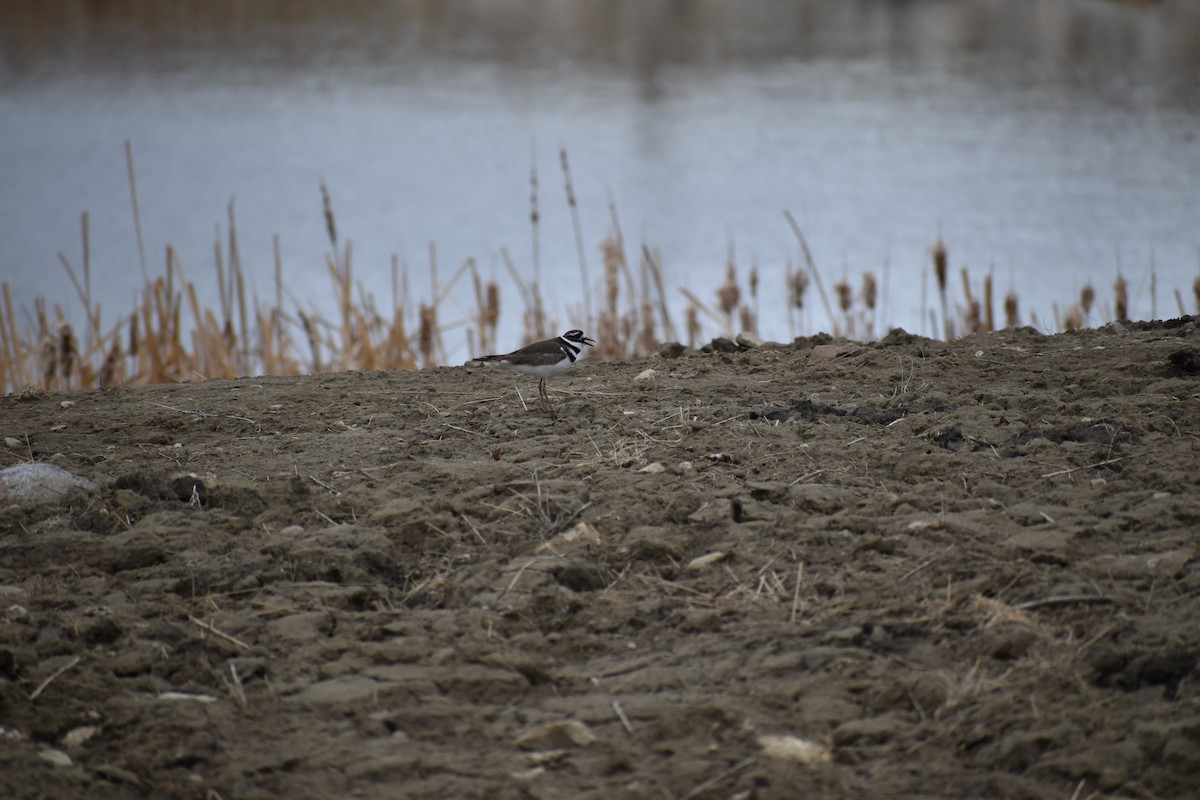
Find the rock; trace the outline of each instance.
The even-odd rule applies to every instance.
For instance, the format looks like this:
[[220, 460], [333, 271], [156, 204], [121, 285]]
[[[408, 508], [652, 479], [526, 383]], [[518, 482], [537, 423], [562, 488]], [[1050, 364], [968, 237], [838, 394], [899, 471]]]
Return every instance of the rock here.
[[764, 340], [748, 332], [743, 331], [737, 334], [735, 341], [740, 347], [747, 349], [751, 349], [759, 347], [764, 344]]
[[19, 464], [0, 470], [0, 504], [11, 504], [41, 506], [61, 503], [82, 495], [97, 492], [97, 487], [93, 482], [52, 464], [34, 462]]
[[687, 352], [688, 348], [682, 344], [677, 342], [666, 342], [653, 349], [649, 354], [650, 357], [657, 357], [669, 359], [679, 358]]
[[716, 337], [706, 346], [701, 349], [707, 352], [728, 353], [736, 353], [742, 349], [735, 342], [725, 337]]

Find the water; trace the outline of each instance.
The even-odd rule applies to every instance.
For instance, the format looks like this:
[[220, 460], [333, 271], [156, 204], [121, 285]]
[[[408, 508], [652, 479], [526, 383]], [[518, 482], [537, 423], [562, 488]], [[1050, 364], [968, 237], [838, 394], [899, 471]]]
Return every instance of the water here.
[[[959, 267], [1020, 293], [1023, 317], [1053, 327], [1052, 304], [1067, 307], [1089, 280], [1106, 303], [1118, 269], [1130, 283], [1131, 317], [1176, 316], [1175, 289], [1193, 311], [1192, 283], [1200, 269], [1200, 3], [1190, 0], [1135, 5], [1097, 0], [1046, 2], [840, 0], [836, 2], [419, 2], [26, 2], [7, 2], [0, 28], [0, 267], [20, 306], [41, 295], [82, 320], [82, 311], [57, 254], [81, 266], [80, 213], [89, 212], [93, 289], [109, 324], [130, 307], [142, 276], [130, 207], [123, 142], [132, 142], [148, 268], [159, 275], [170, 243], [210, 306], [216, 306], [213, 241], [228, 231], [227, 205], [235, 204], [242, 259], [261, 298], [273, 298], [273, 235], [279, 234], [288, 295], [301, 305], [329, 309], [325, 230], [318, 185], [329, 185], [341, 238], [352, 240], [357, 278], [383, 303], [390, 302], [392, 254], [409, 264], [413, 295], [428, 298], [429, 244], [434, 243], [443, 282], [468, 257], [505, 286], [501, 338], [516, 344], [521, 320], [502, 249], [530, 276], [529, 174], [532, 161], [540, 177], [542, 283], [559, 327], [580, 326], [579, 265], [558, 162], [560, 144], [570, 151], [590, 275], [602, 273], [598, 243], [610, 227], [610, 197], [633, 253], [643, 242], [661, 251], [673, 302], [681, 285], [712, 301], [732, 245], [743, 276], [751, 263], [761, 272], [760, 331], [777, 339], [789, 336], [781, 274], [803, 257], [782, 212], [790, 208], [804, 230], [827, 285], [844, 276], [857, 285], [864, 269], [889, 278], [881, 322], [928, 333], [921, 287], [939, 233], [948, 246], [957, 299]], [[809, 297], [808, 329], [830, 327], [815, 295]], [[448, 340], [461, 356], [461, 331]]]

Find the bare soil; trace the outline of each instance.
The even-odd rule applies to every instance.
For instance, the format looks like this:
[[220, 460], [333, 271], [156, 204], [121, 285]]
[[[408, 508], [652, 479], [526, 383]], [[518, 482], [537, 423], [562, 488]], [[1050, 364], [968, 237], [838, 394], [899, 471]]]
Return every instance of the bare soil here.
[[1046, 337], [1026, 328], [942, 343], [897, 332], [855, 351], [819, 337], [782, 346], [581, 365], [550, 383], [558, 421], [535, 406], [536, 382], [498, 367], [257, 378], [0, 399], [1, 464], [47, 460], [98, 483], [99, 492], [65, 505], [3, 509], [0, 530], [0, 796], [16, 798], [1060, 798], [1197, 798], [1200, 772], [1200, 330], [1189, 318]]

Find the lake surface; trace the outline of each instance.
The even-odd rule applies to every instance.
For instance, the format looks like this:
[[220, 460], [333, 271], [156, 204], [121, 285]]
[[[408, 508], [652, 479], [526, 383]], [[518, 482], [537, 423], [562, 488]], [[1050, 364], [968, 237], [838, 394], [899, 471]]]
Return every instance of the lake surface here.
[[[1053, 328], [1052, 304], [1067, 307], [1089, 280], [1107, 304], [1118, 270], [1129, 280], [1132, 317], [1178, 316], [1175, 290], [1194, 313], [1193, 283], [1200, 270], [1200, 3], [1190, 0], [1135, 4], [1090, 0], [699, 2], [282, 2], [8, 2], [0, 26], [0, 270], [22, 306], [41, 296], [83, 317], [57, 253], [81, 265], [80, 213], [89, 212], [93, 293], [104, 303], [106, 324], [130, 308], [142, 277], [130, 206], [124, 142], [131, 142], [150, 274], [161, 274], [168, 243], [215, 308], [214, 237], [228, 232], [227, 206], [235, 202], [241, 257], [260, 297], [273, 298], [274, 236], [278, 234], [289, 295], [302, 305], [328, 310], [327, 243], [319, 185], [328, 185], [342, 240], [352, 240], [356, 276], [383, 304], [390, 301], [392, 255], [408, 263], [413, 297], [429, 298], [429, 245], [435, 245], [442, 282], [468, 257], [504, 286], [500, 339], [517, 344], [521, 308], [501, 254], [506, 252], [531, 277], [530, 168], [539, 172], [541, 282], [559, 327], [581, 327], [579, 263], [558, 160], [559, 146], [569, 150], [590, 276], [598, 281], [613, 200], [632, 256], [645, 243], [660, 250], [671, 301], [682, 307], [681, 285], [712, 303], [732, 245], [743, 279], [751, 263], [761, 272], [760, 330], [773, 338], [789, 337], [782, 273], [803, 258], [782, 211], [789, 208], [803, 229], [827, 286], [843, 276], [857, 286], [865, 269], [887, 279], [881, 322], [929, 333], [921, 293], [939, 233], [949, 250], [953, 297], [961, 298], [960, 267], [1020, 293], [1023, 317]], [[814, 294], [810, 295], [805, 333], [830, 326]]]

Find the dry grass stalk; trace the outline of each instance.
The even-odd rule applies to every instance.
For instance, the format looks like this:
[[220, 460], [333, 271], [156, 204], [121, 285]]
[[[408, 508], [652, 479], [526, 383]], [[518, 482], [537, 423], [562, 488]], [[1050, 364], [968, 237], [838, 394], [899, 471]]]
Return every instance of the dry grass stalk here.
[[649, 283], [653, 285], [660, 322], [664, 337], [669, 340], [677, 340], [678, 338], [668, 307], [662, 274], [662, 263], [661, 256], [657, 250], [652, 250], [646, 246], [642, 246], [642, 266], [643, 282], [647, 285], [646, 300], [649, 296]]
[[131, 196], [131, 204], [140, 264], [142, 273], [143, 283], [149, 283], [149, 275], [140, 220], [139, 204], [137, 198], [134, 162], [132, 152], [131, 142], [127, 139], [124, 143], [126, 156], [128, 178]]
[[1197, 313], [1200, 313], [1200, 277], [1197, 277], [1193, 284], [1193, 291], [1195, 299]]
[[564, 177], [567, 202], [572, 219], [577, 249], [581, 279], [581, 289], [583, 301], [585, 327], [590, 327], [593, 316], [593, 308], [591, 294], [591, 288], [586, 259], [584, 243], [579, 213], [571, 175], [567, 150], [563, 146], [560, 150], [560, 163]]
[[538, 201], [538, 180], [536, 164], [531, 148], [530, 171], [530, 213], [531, 235], [531, 251], [533, 278], [533, 285], [540, 285], [541, 280], [540, 269], [540, 215]]
[[[165, 272], [152, 280], [147, 274], [132, 311], [106, 332], [102, 326], [99, 305], [92, 303], [89, 218], [82, 214], [83, 265], [79, 273], [65, 256], [58, 254], [87, 313], [86, 326], [77, 334], [60, 307], [48, 314], [44, 300], [37, 299], [27, 331], [18, 330], [9, 287], [3, 283], [3, 314], [0, 318], [0, 389], [18, 391], [37, 378], [51, 388], [109, 387], [121, 383], [152, 383], [256, 373], [283, 374], [332, 369], [411, 368], [445, 362], [440, 307], [448, 301], [463, 310], [463, 320], [446, 323], [445, 330], [464, 325], [482, 348], [493, 350], [500, 316], [500, 288], [495, 280], [483, 281], [469, 258], [445, 285], [439, 285], [435, 249], [429, 249], [433, 299], [414, 312], [407, 288], [407, 267], [401, 289], [399, 260], [392, 258], [392, 310], [381, 314], [372, 297], [353, 279], [352, 242], [339, 240], [329, 189], [321, 184], [322, 204], [331, 251], [325, 256], [338, 318], [327, 322], [314, 312], [285, 310], [279, 236], [275, 236], [275, 304], [255, 304], [247, 298], [233, 203], [228, 206], [229, 232], [224, 242], [218, 226], [214, 247], [218, 309], [206, 308], [171, 247], [166, 248]], [[637, 281], [627, 260], [615, 206], [609, 201], [614, 231], [600, 243], [604, 259], [604, 305], [600, 318], [601, 358], [635, 357], [651, 350], [663, 337], [677, 339], [666, 300], [661, 256], [643, 245]], [[861, 293], [855, 296], [847, 279], [835, 285], [840, 315], [834, 313], [805, 238], [789, 213], [784, 213], [804, 252], [806, 268], [786, 269], [788, 319], [795, 332], [795, 315], [803, 311], [810, 281], [816, 283], [836, 336], [844, 326], [855, 332], [860, 323], [871, 337], [881, 297], [873, 273], [863, 273]], [[750, 267], [747, 292], [739, 286], [733, 248], [729, 249], [725, 282], [717, 290], [716, 311], [685, 289], [687, 341], [694, 347], [701, 338], [701, 314], [732, 336], [735, 321], [745, 330], [756, 331], [759, 269]], [[966, 302], [952, 319], [946, 296], [948, 257], [940, 236], [933, 251], [934, 273], [943, 302], [944, 332], [994, 330], [990, 273], [984, 280], [982, 302], [973, 296], [965, 268], [962, 273]], [[545, 338], [558, 326], [546, 318], [539, 289], [537, 172], [531, 167], [531, 223], [534, 240], [534, 281], [526, 284], [504, 250], [504, 261], [523, 299], [526, 338]], [[1085, 323], [1096, 301], [1090, 283], [1059, 322], [1070, 328]], [[459, 303], [451, 291], [468, 271], [474, 284], [473, 309]], [[560, 152], [578, 242], [582, 241], [566, 150]], [[1128, 287], [1120, 276], [1115, 284], [1117, 317], [1128, 317]], [[1011, 291], [1004, 300], [1006, 324], [1019, 326], [1017, 295]], [[298, 329], [308, 341], [309, 359], [299, 356], [293, 338]], [[138, 213], [131, 152], [127, 145], [132, 201], [136, 224]], [[1200, 311], [1200, 281], [1192, 285]], [[586, 261], [580, 258], [586, 291]], [[190, 313], [190, 331], [181, 315]], [[1182, 295], [1175, 293], [1183, 314]], [[922, 269], [923, 288], [929, 274]]]
[[993, 296], [993, 280], [991, 272], [984, 279], [984, 308], [985, 318], [984, 322], [986, 331], [995, 331], [995, 326]]
[[548, 338], [548, 333], [550, 320], [546, 319], [538, 285], [527, 283], [521, 276], [507, 249], [501, 248], [502, 258], [513, 282], [521, 296], [524, 308], [523, 317], [523, 328], [525, 341], [535, 341]]
[[1076, 331], [1084, 328], [1084, 315], [1079, 306], [1071, 305], [1067, 310], [1063, 316], [1061, 325], [1065, 330]]

